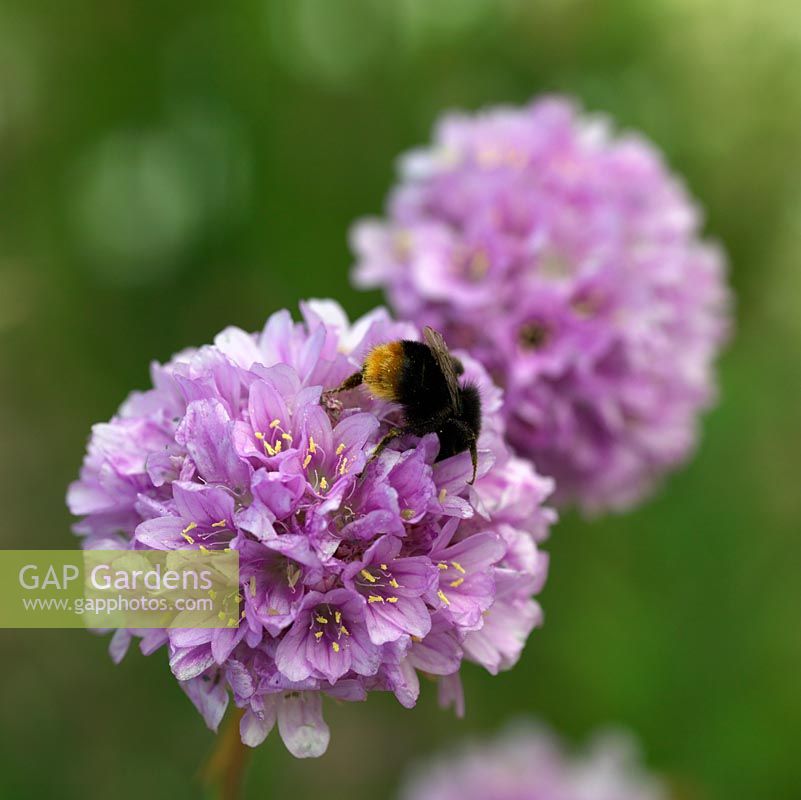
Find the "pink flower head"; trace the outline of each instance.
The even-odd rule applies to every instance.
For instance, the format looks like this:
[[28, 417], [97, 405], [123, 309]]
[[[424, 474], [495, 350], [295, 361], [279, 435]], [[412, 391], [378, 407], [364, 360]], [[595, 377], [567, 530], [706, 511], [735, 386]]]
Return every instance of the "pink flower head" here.
[[377, 343], [418, 337], [415, 327], [395, 322], [381, 309], [351, 325], [335, 302], [311, 301], [301, 306], [303, 321], [295, 324], [286, 310], [272, 315], [259, 335], [228, 327], [211, 345], [179, 354], [167, 364], [152, 367], [153, 389], [131, 395], [111, 421], [95, 426], [79, 480], [69, 488], [68, 505], [82, 519], [74, 526], [86, 548], [188, 549], [235, 549], [240, 557], [240, 624], [234, 628], [118, 631], [111, 642], [112, 656], [119, 661], [135, 635], [146, 655], [166, 644], [173, 673], [212, 729], [216, 729], [231, 697], [244, 712], [240, 730], [245, 744], [259, 745], [276, 722], [287, 747], [298, 757], [321, 755], [330, 735], [322, 717], [322, 694], [355, 702], [373, 691], [392, 691], [406, 707], [415, 705], [419, 691], [417, 669], [439, 678], [441, 702], [462, 707], [459, 671], [463, 660], [475, 661], [494, 673], [514, 665], [531, 630], [542, 621], [535, 597], [544, 583], [548, 558], [539, 548], [555, 515], [542, 505], [553, 484], [506, 450], [499, 392], [478, 363], [460, 352], [466, 376], [482, 393], [484, 413], [476, 484], [469, 486], [473, 470], [468, 452], [438, 461], [438, 436], [399, 438], [376, 459], [369, 458], [400, 410], [360, 389], [331, 397], [323, 395], [361, 367], [364, 356]]
[[583, 115], [568, 101], [551, 97], [522, 108], [497, 107], [475, 115], [451, 114], [439, 121], [431, 147], [412, 152], [402, 160], [400, 183], [391, 194], [386, 219], [356, 224], [352, 239], [357, 258], [354, 278], [361, 287], [383, 286], [399, 316], [440, 329], [452, 345], [463, 347], [483, 363], [505, 393], [504, 413], [512, 447], [556, 480], [558, 502], [576, 502], [586, 510], [623, 509], [636, 504], [662, 476], [686, 460], [696, 445], [698, 415], [715, 397], [712, 364], [724, 340], [729, 320], [723, 253], [699, 238], [700, 216], [696, 206], [652, 145], [636, 135], [613, 137], [605, 121]]
[[584, 753], [575, 756], [566, 754], [554, 736], [543, 728], [527, 725], [519, 725], [510, 729], [493, 741], [473, 744], [456, 754], [415, 770], [410, 776], [401, 794], [402, 800], [542, 800], [666, 800], [666, 795], [659, 781], [648, 775], [638, 764], [637, 749], [632, 739], [625, 734], [608, 732], [596, 737]]

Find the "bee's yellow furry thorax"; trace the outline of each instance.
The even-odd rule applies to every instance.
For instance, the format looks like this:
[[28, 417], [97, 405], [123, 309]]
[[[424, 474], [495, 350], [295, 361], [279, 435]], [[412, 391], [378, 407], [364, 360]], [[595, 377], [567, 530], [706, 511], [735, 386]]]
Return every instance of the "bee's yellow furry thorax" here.
[[363, 380], [372, 394], [379, 398], [392, 401], [396, 400], [398, 383], [403, 362], [403, 345], [401, 341], [397, 341], [376, 346], [366, 357], [363, 368]]

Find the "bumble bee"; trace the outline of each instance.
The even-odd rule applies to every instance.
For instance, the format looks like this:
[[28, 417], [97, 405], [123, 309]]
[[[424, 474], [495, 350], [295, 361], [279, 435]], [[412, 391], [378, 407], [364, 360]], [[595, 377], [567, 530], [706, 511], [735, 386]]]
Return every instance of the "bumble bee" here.
[[477, 441], [481, 426], [481, 399], [476, 385], [459, 385], [459, 377], [464, 371], [461, 363], [450, 354], [442, 335], [427, 326], [424, 330], [424, 342], [400, 340], [378, 345], [367, 354], [362, 369], [344, 381], [333, 393], [349, 390], [364, 384], [375, 397], [398, 403], [403, 409], [404, 420], [402, 426], [391, 428], [379, 443], [371, 458], [377, 457], [393, 439], [408, 434], [419, 436], [436, 432], [440, 443], [437, 461], [470, 450], [473, 472], [470, 484], [475, 481], [477, 469]]

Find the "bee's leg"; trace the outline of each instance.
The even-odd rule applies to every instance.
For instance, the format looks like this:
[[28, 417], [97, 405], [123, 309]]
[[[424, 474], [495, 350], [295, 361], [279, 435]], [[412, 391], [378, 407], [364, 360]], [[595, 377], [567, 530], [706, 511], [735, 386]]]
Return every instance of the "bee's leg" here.
[[341, 411], [341, 403], [334, 397], [340, 393], [358, 387], [363, 381], [363, 376], [361, 370], [350, 376], [337, 387], [323, 392], [321, 398], [321, 404], [333, 409], [337, 408]]
[[333, 394], [345, 391], [358, 387], [363, 381], [363, 376], [361, 371], [359, 371], [350, 376], [339, 386], [329, 391], [328, 393]]
[[476, 479], [478, 458], [477, 453], [477, 443], [475, 438], [473, 438], [470, 443], [469, 447], [471, 458], [473, 471], [471, 480], [468, 481], [468, 485], [473, 485]]
[[368, 459], [365, 468], [362, 472], [360, 477], [364, 475], [368, 465], [380, 455], [393, 440], [405, 434], [407, 432], [402, 429], [393, 427], [388, 432], [379, 442], [375, 449]]
[[380, 441], [371, 455], [369, 460], [372, 460], [379, 456], [393, 440], [403, 435], [405, 431], [399, 428], [392, 427], [388, 432]]

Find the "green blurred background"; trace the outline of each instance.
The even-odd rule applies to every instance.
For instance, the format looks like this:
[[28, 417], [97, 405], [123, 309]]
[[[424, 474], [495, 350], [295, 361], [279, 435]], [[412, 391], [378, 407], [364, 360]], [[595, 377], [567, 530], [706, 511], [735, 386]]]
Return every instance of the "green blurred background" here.
[[[63, 492], [78, 470], [90, 424], [109, 417], [130, 388], [146, 386], [148, 361], [206, 341], [227, 324], [259, 329], [269, 312], [308, 296], [335, 296], [355, 315], [381, 299], [349, 289], [346, 231], [354, 217], [380, 211], [397, 153], [427, 139], [434, 117], [445, 108], [523, 101], [539, 91], [564, 91], [655, 139], [708, 211], [708, 233], [726, 243], [738, 302], [738, 335], [721, 363], [722, 404], [707, 417], [699, 456], [641, 511], [591, 524], [569, 514], [551, 536], [552, 572], [543, 600], [548, 620], [515, 670], [496, 678], [465, 668], [468, 714], [462, 723], [437, 709], [431, 686], [411, 713], [388, 697], [326, 710], [334, 734], [328, 755], [317, 761], [293, 761], [275, 735], [255, 754], [246, 797], [390, 798], [404, 766], [464, 735], [497, 729], [510, 715], [536, 714], [576, 741], [607, 721], [629, 726], [639, 734], [650, 765], [672, 778], [684, 798], [801, 798], [801, 579], [801, 268], [801, 7], [796, 0], [624, 0], [620, 2], [481, 0], [254, 0], [239, 3], [1, 0], [0, 22], [0, 548], [73, 547]], [[133, 651], [118, 668], [106, 657], [107, 641], [78, 631], [4, 631], [0, 633], [0, 798], [195, 798], [201, 792], [191, 781], [214, 739], [169, 674], [163, 652], [147, 659]]]

